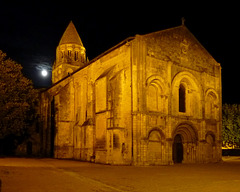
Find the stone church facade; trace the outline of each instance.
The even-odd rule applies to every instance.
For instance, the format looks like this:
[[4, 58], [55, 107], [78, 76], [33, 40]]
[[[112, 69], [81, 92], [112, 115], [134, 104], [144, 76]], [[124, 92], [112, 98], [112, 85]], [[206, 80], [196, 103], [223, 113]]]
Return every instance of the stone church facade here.
[[67, 158], [109, 164], [154, 165], [166, 165], [176, 163], [204, 163], [221, 161], [221, 99], [222, 95], [221, 84], [221, 67], [184, 25], [144, 35], [138, 35], [126, 39], [89, 62], [86, 57], [86, 51], [74, 25], [70, 22], [60, 41], [56, 51], [56, 60], [53, 66], [52, 75], [53, 85], [41, 94], [41, 117], [43, 129], [43, 149], [46, 155], [52, 155], [56, 158]]

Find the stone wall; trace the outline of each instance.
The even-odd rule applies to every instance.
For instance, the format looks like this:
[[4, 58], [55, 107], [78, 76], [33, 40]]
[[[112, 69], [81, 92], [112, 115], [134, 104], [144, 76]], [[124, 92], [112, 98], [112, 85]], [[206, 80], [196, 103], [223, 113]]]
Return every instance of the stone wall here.
[[114, 164], [159, 165], [177, 163], [216, 162], [221, 160], [221, 67], [201, 45], [185, 26], [175, 28], [127, 39], [93, 60], [85, 67], [78, 70], [46, 91], [43, 95], [42, 115], [45, 135], [43, 141], [47, 143], [45, 147], [47, 151], [51, 150], [51, 141], [54, 140], [54, 157], [59, 158], [71, 158], [100, 163]]

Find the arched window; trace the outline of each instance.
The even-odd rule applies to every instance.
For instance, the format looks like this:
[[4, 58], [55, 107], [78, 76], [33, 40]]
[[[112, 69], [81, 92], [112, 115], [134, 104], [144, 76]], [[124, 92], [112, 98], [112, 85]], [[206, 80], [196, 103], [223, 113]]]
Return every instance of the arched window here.
[[179, 91], [179, 112], [186, 112], [186, 89], [184, 85], [182, 84], [180, 84]]
[[78, 53], [79, 52], [75, 51], [74, 60], [77, 61], [78, 59]]
[[205, 107], [206, 114], [206, 118], [209, 119], [216, 119], [217, 117], [217, 97], [215, 93], [211, 91], [211, 93], [210, 91], [207, 95], [206, 102], [206, 106], [205, 104], [206, 108]]
[[202, 105], [203, 104], [202, 99], [203, 94], [202, 93], [201, 85], [197, 79], [191, 73], [185, 72], [180, 72], [180, 73], [176, 75], [172, 82], [172, 102], [171, 109], [173, 114], [176, 115], [186, 116], [190, 116], [198, 118], [202, 118], [203, 113], [203, 109], [204, 109]]
[[57, 56], [59, 62], [62, 62], [64, 58], [64, 51], [63, 50], [59, 50]]

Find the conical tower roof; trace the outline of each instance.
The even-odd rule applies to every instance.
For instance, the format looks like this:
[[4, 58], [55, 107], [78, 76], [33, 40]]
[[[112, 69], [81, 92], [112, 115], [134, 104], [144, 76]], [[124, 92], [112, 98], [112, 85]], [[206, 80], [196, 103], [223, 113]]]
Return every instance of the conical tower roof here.
[[71, 21], [65, 31], [59, 43], [59, 45], [66, 44], [77, 44], [83, 46], [81, 39], [72, 21]]

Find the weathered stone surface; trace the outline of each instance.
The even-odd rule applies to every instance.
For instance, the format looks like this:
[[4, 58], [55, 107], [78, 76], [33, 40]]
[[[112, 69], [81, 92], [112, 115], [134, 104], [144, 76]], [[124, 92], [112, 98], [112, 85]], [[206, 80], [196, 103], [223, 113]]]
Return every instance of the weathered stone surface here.
[[[177, 163], [200, 163], [221, 161], [221, 67], [203, 47], [185, 26], [177, 27], [145, 35], [138, 35], [133, 38], [129, 38], [110, 49], [88, 63], [83, 64], [81, 59], [78, 64], [74, 57], [67, 62], [57, 59], [55, 63], [56, 68], [53, 69], [54, 85], [41, 95], [42, 100], [43, 140], [46, 153], [53, 151], [56, 158], [72, 158], [95, 162], [113, 164], [158, 165]], [[67, 78], [62, 74], [71, 65], [73, 70]], [[70, 43], [71, 47], [77, 47], [74, 43]], [[82, 57], [86, 57], [84, 51]], [[50, 121], [51, 117], [55, 120]]]

